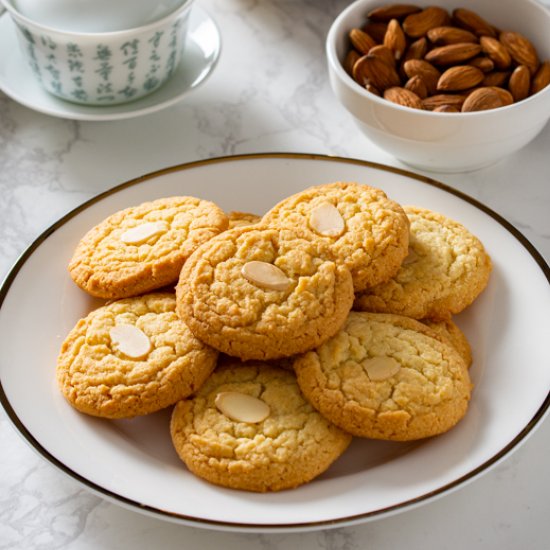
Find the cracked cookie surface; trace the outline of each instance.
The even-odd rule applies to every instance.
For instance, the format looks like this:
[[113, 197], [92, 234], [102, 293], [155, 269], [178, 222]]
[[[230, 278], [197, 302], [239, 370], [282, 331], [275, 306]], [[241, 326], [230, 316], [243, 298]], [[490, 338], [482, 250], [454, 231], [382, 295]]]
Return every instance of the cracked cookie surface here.
[[[400, 205], [389, 199], [382, 190], [352, 182], [336, 182], [311, 187], [285, 199], [271, 209], [262, 219], [262, 224], [300, 229], [308, 231], [311, 237], [320, 239], [330, 247], [334, 260], [346, 266], [351, 272], [355, 290], [359, 291], [377, 284], [390, 278], [395, 274], [407, 252], [409, 229], [408, 219]], [[317, 209], [329, 204], [338, 211], [333, 214], [342, 218], [343, 226], [339, 234], [328, 236], [316, 230], [312, 224], [312, 216]]]
[[421, 322], [427, 325], [431, 329], [447, 340], [459, 353], [468, 368], [471, 366], [473, 360], [471, 347], [466, 336], [456, 324], [450, 319], [440, 320], [422, 319]]
[[[443, 433], [454, 426], [466, 413], [471, 391], [471, 385], [466, 365], [455, 349], [425, 325], [413, 319], [395, 315], [352, 312], [342, 330], [318, 348], [297, 358], [294, 363], [299, 385], [306, 398], [333, 423], [354, 435], [370, 438], [401, 441], [419, 439]], [[375, 371], [373, 375], [369, 369], [373, 362], [381, 362], [391, 366], [384, 377]]]
[[[74, 281], [84, 290], [93, 296], [109, 299], [118, 299], [145, 293], [176, 282], [183, 263], [198, 246], [228, 228], [228, 219], [224, 212], [212, 202], [192, 197], [183, 196], [159, 199], [117, 212], [90, 230], [79, 243], [69, 264], [69, 272]], [[125, 235], [140, 228], [148, 228], [150, 235], [140, 239], [134, 236], [134, 242], [126, 242]]]
[[[248, 226], [227, 231], [201, 246], [184, 264], [176, 291], [178, 313], [197, 337], [226, 354], [243, 359], [274, 359], [296, 354], [313, 348], [334, 334], [344, 322], [353, 302], [353, 286], [349, 270], [328, 259], [325, 245], [319, 240], [310, 240], [302, 232], [258, 226]], [[260, 287], [242, 274], [249, 262], [261, 262], [275, 267], [288, 282], [286, 288], [279, 290]]]
[[[215, 484], [238, 489], [260, 492], [288, 489], [306, 483], [322, 473], [345, 451], [351, 440], [351, 436], [334, 426], [315, 410], [302, 396], [293, 373], [263, 364], [248, 364], [234, 363], [217, 368], [196, 395], [177, 404], [174, 409], [171, 422], [172, 441], [179, 456], [193, 473]], [[216, 407], [216, 399], [220, 392], [236, 392], [260, 399], [269, 407], [269, 415], [262, 421], [255, 423], [240, 422], [229, 418]]]
[[407, 206], [403, 208], [410, 219], [410, 235], [409, 254], [395, 276], [386, 282], [357, 295], [354, 305], [354, 310], [400, 314], [417, 319], [429, 318], [436, 319], [445, 319], [461, 311], [471, 304], [487, 285], [491, 270], [491, 261], [481, 242], [462, 225], [442, 215], [426, 209]]
[[[153, 293], [148, 295], [116, 301], [95, 310], [79, 321], [63, 342], [57, 364], [57, 380], [64, 397], [79, 411], [96, 416], [108, 418], [124, 418], [151, 413], [171, 405], [198, 389], [215, 367], [218, 353], [194, 337], [175, 312], [175, 295], [170, 293]], [[133, 358], [122, 351], [112, 337], [112, 328], [129, 325], [139, 330], [149, 341], [151, 349], [141, 357]]]

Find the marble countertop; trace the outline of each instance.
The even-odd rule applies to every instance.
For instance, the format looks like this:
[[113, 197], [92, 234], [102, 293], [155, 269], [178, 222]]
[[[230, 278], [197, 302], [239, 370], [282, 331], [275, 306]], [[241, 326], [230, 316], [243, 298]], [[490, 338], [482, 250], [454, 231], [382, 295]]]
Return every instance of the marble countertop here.
[[[402, 167], [400, 163], [364, 139], [332, 94], [328, 83], [324, 54], [324, 39], [331, 21], [349, 3], [343, 0], [197, 0], [216, 20], [222, 30], [223, 52], [217, 69], [204, 85], [170, 108], [138, 118], [111, 122], [79, 122], [51, 117], [23, 107], [0, 92], [0, 281], [20, 254], [45, 228], [84, 200], [119, 183], [167, 166], [210, 157], [259, 152], [304, 152], [352, 157]], [[0, 419], [0, 549], [66, 549], [209, 548], [278, 550], [284, 548], [359, 550], [365, 548], [387, 549], [548, 548], [550, 505], [548, 476], [544, 474], [550, 454], [550, 418], [546, 420], [518, 450], [482, 477], [439, 500], [397, 515], [358, 526], [294, 534], [249, 534], [225, 533], [177, 525], [142, 515], [110, 503], [89, 492], [36, 455], [20, 437], [2, 409]], [[549, 262], [550, 256], [550, 125], [546, 126], [538, 137], [523, 150], [486, 169], [466, 174], [427, 174], [485, 203], [519, 229]]]

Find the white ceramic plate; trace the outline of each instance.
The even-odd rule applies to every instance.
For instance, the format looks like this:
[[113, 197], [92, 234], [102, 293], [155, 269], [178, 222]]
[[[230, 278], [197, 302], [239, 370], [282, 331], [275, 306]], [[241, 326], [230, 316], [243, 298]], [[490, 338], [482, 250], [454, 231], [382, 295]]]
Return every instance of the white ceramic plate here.
[[[550, 377], [548, 339], [550, 332], [550, 269], [529, 243], [503, 219], [476, 201], [425, 177], [366, 162], [320, 156], [294, 155], [255, 155], [207, 160], [166, 169], [122, 185], [83, 204], [46, 231], [18, 261], [0, 290], [0, 399], [16, 427], [42, 456], [78, 481], [112, 501], [167, 519], [212, 528], [251, 531], [274, 531], [318, 529], [361, 522], [406, 509], [447, 493], [482, 473], [517, 447], [542, 419], [550, 404]], [[346, 453], [323, 476], [295, 490], [271, 494], [255, 494], [219, 488], [192, 476], [178, 459], [169, 439], [169, 410], [133, 420], [106, 421], [79, 414], [66, 403], [57, 388], [54, 376], [56, 358], [61, 341], [79, 318], [101, 303], [86, 296], [70, 279], [65, 269], [76, 243], [85, 232], [114, 211], [152, 199], [183, 193], [213, 200], [226, 209], [263, 213], [279, 200], [310, 185], [338, 180], [358, 181], [380, 187], [401, 204], [415, 204], [436, 210], [461, 222], [482, 239], [494, 261], [494, 270], [487, 290], [457, 320], [470, 339], [475, 355], [471, 374], [476, 385], [468, 414], [452, 431], [424, 442], [400, 444], [356, 439]]]
[[151, 94], [130, 103], [110, 106], [87, 106], [64, 101], [48, 93], [37, 81], [21, 52], [16, 33], [15, 26], [8, 14], [0, 15], [0, 52], [10, 52], [10, 55], [5, 54], [0, 55], [0, 90], [16, 101], [36, 111], [63, 118], [94, 121], [126, 119], [152, 113], [170, 106], [181, 100], [185, 95], [205, 81], [216, 65], [221, 49], [220, 33], [212, 18], [201, 8], [193, 6], [190, 16], [188, 35], [184, 54], [179, 65], [170, 79], [160, 88]]

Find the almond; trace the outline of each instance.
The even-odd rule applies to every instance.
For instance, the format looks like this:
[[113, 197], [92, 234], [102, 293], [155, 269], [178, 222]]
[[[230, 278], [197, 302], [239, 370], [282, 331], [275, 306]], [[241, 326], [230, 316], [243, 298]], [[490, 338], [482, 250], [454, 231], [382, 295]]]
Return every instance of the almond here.
[[531, 87], [531, 94], [535, 94], [550, 84], [550, 61], [546, 61], [541, 64], [539, 68], [535, 74]]
[[394, 67], [385, 62], [381, 57], [374, 55], [366, 55], [358, 60], [354, 67], [354, 74], [359, 72], [364, 81], [364, 85], [368, 82], [377, 88], [381, 92], [390, 87], [400, 85], [400, 78]]
[[495, 38], [484, 36], [480, 37], [480, 43], [482, 50], [493, 62], [496, 68], [501, 70], [509, 68], [512, 62], [511, 55], [501, 42]]
[[424, 36], [431, 29], [435, 27], [448, 25], [450, 18], [448, 12], [443, 8], [435, 6], [431, 6], [418, 13], [415, 13], [407, 16], [403, 22], [403, 29], [407, 35], [413, 38], [418, 38]]
[[508, 31], [500, 32], [499, 40], [509, 52], [513, 60], [519, 65], [526, 65], [532, 74], [536, 73], [539, 63], [538, 54], [530, 41], [522, 35], [516, 32]]
[[379, 44], [383, 43], [384, 38], [387, 28], [387, 23], [379, 22], [374, 22], [370, 21], [361, 28], [368, 34]]
[[374, 56], [380, 57], [384, 61], [390, 65], [390, 66], [395, 67], [395, 58], [393, 53], [391, 49], [386, 46], [382, 45], [378, 45], [370, 50], [369, 55]]
[[509, 80], [508, 87], [513, 97], [515, 102], [525, 99], [529, 95], [531, 80], [530, 70], [524, 65], [519, 65], [512, 73]]
[[370, 49], [376, 45], [375, 40], [363, 30], [357, 28], [353, 28], [349, 33], [349, 38], [354, 48], [361, 54], [366, 55]]
[[476, 90], [469, 95], [464, 102], [461, 109], [462, 112], [471, 112], [494, 109], [508, 105], [513, 103], [513, 98], [510, 93], [503, 89], [494, 87], [483, 87]]
[[407, 43], [405, 35], [397, 19], [392, 19], [388, 25], [383, 44], [392, 51], [396, 60], [399, 60], [403, 55], [407, 47]]
[[423, 109], [423, 105], [420, 97], [411, 91], [401, 87], [392, 87], [385, 90], [383, 97], [387, 100], [403, 106], [418, 109]]
[[407, 61], [411, 59], [423, 59], [428, 50], [428, 45], [427, 41], [425, 37], [422, 37], [411, 43], [406, 51], [403, 60]]
[[445, 104], [437, 106], [433, 109], [433, 113], [434, 112], [457, 113], [461, 111], [456, 107], [452, 105]]
[[403, 18], [411, 14], [422, 11], [419, 6], [410, 4], [390, 4], [392, 5], [383, 6], [375, 9], [368, 13], [368, 18], [373, 21], [378, 22], [387, 22], [394, 18], [398, 19]]
[[437, 88], [437, 83], [441, 75], [441, 73], [435, 67], [425, 60], [413, 60], [415, 59], [404, 62], [403, 69], [409, 79], [417, 75], [421, 77], [425, 84], [429, 94], [433, 94]]
[[459, 65], [448, 69], [442, 74], [438, 81], [437, 86], [437, 91], [462, 91], [473, 87], [480, 83], [484, 78], [484, 73], [480, 70], [474, 67], [466, 65]]
[[437, 94], [428, 97], [422, 101], [424, 108], [428, 110], [433, 110], [438, 107], [444, 105], [451, 106], [460, 109], [466, 98], [466, 96], [461, 94]]
[[478, 36], [487, 36], [496, 37], [496, 33], [493, 27], [484, 19], [476, 13], [470, 10], [463, 8], [458, 8], [453, 11], [453, 21], [459, 26], [468, 30]]
[[407, 80], [405, 87], [406, 89], [414, 93], [421, 99], [425, 99], [428, 95], [427, 87], [423, 79], [418, 75], [416, 75]]
[[481, 56], [473, 59], [468, 62], [468, 64], [475, 67], [479, 69], [484, 73], [491, 72], [494, 68], [494, 64], [492, 60], [487, 57]]
[[456, 44], [452, 44], [435, 48], [427, 53], [424, 60], [437, 65], [451, 65], [463, 62], [474, 57], [480, 53], [482, 47], [478, 44], [470, 43], [460, 43]]
[[365, 87], [367, 91], [375, 95], [380, 96], [381, 96], [381, 94], [379, 90], [374, 86], [371, 83], [367, 83]]
[[358, 59], [362, 56], [354, 49], [350, 49], [346, 56], [344, 60], [343, 66], [347, 73], [351, 76], [353, 76], [353, 68]]
[[492, 71], [494, 72], [487, 73], [484, 77], [482, 84], [485, 87], [491, 87], [495, 86], [500, 87], [505, 85], [510, 75], [510, 71]]
[[428, 38], [433, 44], [440, 45], [446, 45], [458, 43], [472, 42], [473, 43], [478, 41], [478, 38], [472, 33], [464, 29], [448, 26], [441, 26], [430, 29], [427, 33]]

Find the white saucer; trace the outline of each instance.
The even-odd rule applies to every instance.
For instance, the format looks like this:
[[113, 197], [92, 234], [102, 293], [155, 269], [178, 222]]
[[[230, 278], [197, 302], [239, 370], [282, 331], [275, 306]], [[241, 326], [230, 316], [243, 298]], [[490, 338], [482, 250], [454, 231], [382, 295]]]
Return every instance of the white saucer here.
[[16, 34], [15, 26], [8, 14], [0, 15], [0, 52], [11, 52], [11, 55], [0, 55], [0, 90], [16, 101], [34, 110], [58, 117], [79, 120], [114, 120], [135, 117], [154, 112], [172, 105], [180, 100], [186, 94], [200, 85], [212, 71], [219, 57], [221, 46], [220, 33], [213, 19], [203, 10], [195, 6], [191, 12], [185, 53], [177, 69], [168, 82], [157, 91], [131, 103], [111, 106], [88, 106], [70, 103], [57, 98], [44, 90], [36, 80], [20, 49]]

